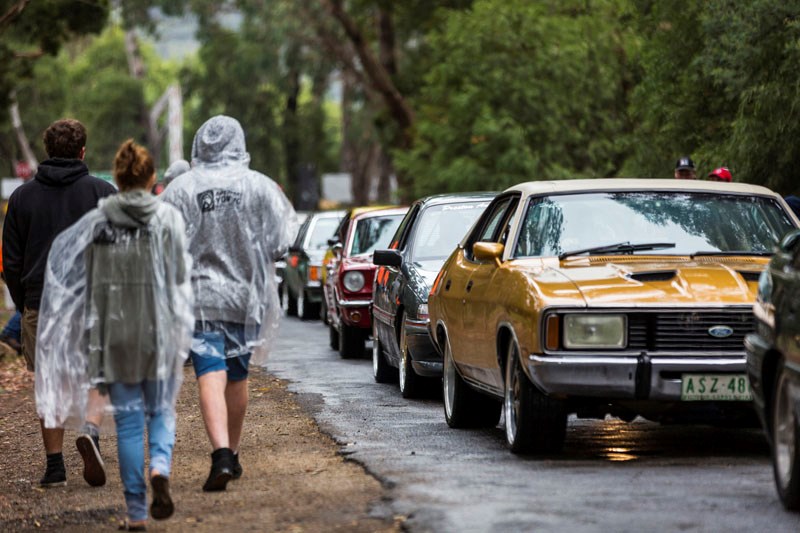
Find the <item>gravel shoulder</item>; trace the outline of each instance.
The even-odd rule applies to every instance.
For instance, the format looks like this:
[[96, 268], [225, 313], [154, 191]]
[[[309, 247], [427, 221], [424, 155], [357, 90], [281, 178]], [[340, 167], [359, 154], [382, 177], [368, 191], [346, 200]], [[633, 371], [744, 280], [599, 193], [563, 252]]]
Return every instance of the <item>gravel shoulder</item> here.
[[[297, 532], [308, 531], [388, 532], [401, 530], [400, 519], [395, 520], [388, 510], [386, 490], [359, 465], [344, 459], [338, 452], [340, 447], [328, 436], [321, 432], [308, 412], [286, 388], [286, 383], [262, 371], [251, 372], [250, 403], [240, 455], [244, 469], [243, 478], [229, 485], [225, 493], [202, 493], [201, 487], [210, 466], [210, 448], [199, 411], [195, 379], [189, 368], [177, 407], [178, 423], [171, 485], [177, 513], [165, 522], [150, 521], [148, 531], [216, 531], [224, 529]], [[37, 485], [44, 468], [44, 454], [35, 413], [31, 379], [24, 375], [20, 361], [7, 359], [0, 364], [0, 373], [17, 386], [0, 388], [0, 440], [3, 452], [0, 456], [0, 531], [53, 530], [81, 531], [87, 528], [114, 530], [124, 515], [123, 493], [118, 471], [116, 437], [112, 434], [102, 436], [101, 447], [108, 474], [106, 487], [92, 489], [82, 480], [82, 464], [74, 445], [75, 434], [68, 431], [64, 441], [68, 481], [67, 487], [44, 490]], [[23, 373], [16, 381], [8, 378]]]

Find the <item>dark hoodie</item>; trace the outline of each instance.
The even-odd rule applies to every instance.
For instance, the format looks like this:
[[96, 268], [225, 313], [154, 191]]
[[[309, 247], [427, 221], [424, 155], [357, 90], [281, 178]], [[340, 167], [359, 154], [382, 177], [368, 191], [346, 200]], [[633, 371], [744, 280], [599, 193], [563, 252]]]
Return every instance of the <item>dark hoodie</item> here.
[[101, 198], [114, 194], [116, 190], [111, 184], [90, 175], [83, 160], [54, 158], [41, 163], [34, 179], [20, 186], [10, 197], [3, 229], [3, 266], [6, 283], [17, 309], [29, 308], [39, 310], [46, 262], [52, 242], [56, 236], [96, 206]]

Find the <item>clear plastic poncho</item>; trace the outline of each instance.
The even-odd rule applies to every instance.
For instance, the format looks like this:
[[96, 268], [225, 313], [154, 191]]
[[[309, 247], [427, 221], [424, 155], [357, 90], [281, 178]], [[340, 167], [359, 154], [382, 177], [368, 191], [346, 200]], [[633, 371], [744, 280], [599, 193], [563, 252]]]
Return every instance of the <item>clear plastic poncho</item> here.
[[183, 374], [182, 365], [188, 354], [194, 320], [190, 279], [191, 259], [187, 251], [184, 222], [179, 212], [145, 191], [123, 193], [107, 198], [54, 240], [48, 258], [38, 321], [36, 355], [36, 396], [37, 410], [46, 427], [80, 427], [90, 415], [145, 408], [141, 400], [114, 406], [108, 397], [109, 387], [116, 383], [137, 384], [146, 381], [155, 382], [155, 399], [151, 399], [147, 409], [173, 410]]
[[[246, 150], [244, 133], [238, 121], [228, 116], [215, 116], [201, 126], [195, 136], [192, 149], [192, 169], [176, 178], [162, 194], [162, 198], [180, 209], [186, 223], [189, 249], [193, 259], [192, 283], [195, 299], [196, 333], [192, 348], [194, 355], [212, 357], [233, 357], [252, 353], [251, 363], [263, 365], [276, 336], [280, 317], [280, 309], [273, 263], [285, 253], [297, 230], [294, 209], [278, 185], [268, 177], [249, 168], [250, 157]], [[224, 338], [224, 345], [219, 342], [209, 342], [199, 331], [214, 332]]]

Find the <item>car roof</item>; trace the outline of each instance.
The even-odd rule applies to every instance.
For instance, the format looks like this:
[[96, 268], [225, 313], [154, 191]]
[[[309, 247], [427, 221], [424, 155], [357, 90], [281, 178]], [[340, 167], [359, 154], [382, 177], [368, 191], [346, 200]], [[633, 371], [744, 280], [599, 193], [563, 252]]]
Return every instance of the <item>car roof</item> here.
[[534, 181], [522, 183], [510, 188], [504, 192], [520, 191], [524, 194], [531, 195], [576, 192], [636, 190], [661, 191], [711, 192], [758, 195], [776, 197], [781, 197], [766, 187], [742, 183], [731, 183], [700, 180], [612, 178], [610, 179], [583, 179], [552, 181]]
[[382, 210], [394, 208], [399, 207], [392, 205], [384, 205], [380, 206], [367, 206], [355, 207], [350, 210], [350, 218], [353, 218], [367, 212], [378, 210]]
[[315, 212], [310, 215], [316, 218], [335, 218], [340, 219], [347, 213], [343, 210], [332, 210], [330, 211], [323, 211]]
[[358, 219], [358, 220], [380, 216], [393, 215], [400, 215], [404, 214], [408, 211], [408, 207], [400, 207], [394, 206], [392, 207], [374, 208], [358, 213], [354, 213], [352, 219], [354, 220]]
[[422, 206], [425, 207], [432, 205], [437, 205], [475, 201], [491, 201], [499, 192], [471, 192], [469, 193], [455, 193], [434, 195], [422, 198], [416, 201]]

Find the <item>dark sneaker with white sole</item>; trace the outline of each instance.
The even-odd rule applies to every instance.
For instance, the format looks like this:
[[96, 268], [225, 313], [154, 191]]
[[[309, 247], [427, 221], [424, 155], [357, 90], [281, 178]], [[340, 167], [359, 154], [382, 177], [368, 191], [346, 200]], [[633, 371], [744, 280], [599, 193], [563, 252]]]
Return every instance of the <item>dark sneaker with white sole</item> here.
[[89, 485], [94, 487], [103, 486], [106, 482], [106, 475], [103, 461], [100, 455], [98, 447], [94, 438], [88, 434], [82, 434], [76, 440], [76, 446], [83, 460], [84, 466], [83, 477]]
[[52, 469], [48, 467], [43, 477], [40, 481], [40, 486], [44, 488], [48, 488], [64, 486], [66, 485], [66, 473], [64, 468], [59, 469], [57, 468]]

